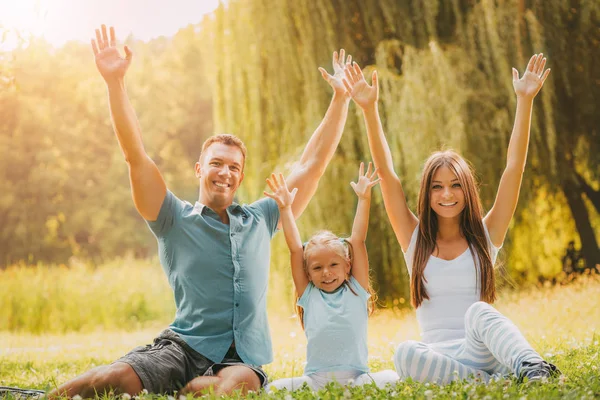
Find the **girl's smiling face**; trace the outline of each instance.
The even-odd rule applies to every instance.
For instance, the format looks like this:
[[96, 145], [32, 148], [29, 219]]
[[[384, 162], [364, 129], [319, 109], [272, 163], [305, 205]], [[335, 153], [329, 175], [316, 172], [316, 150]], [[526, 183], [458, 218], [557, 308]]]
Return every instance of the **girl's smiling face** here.
[[327, 246], [323, 245], [319, 245], [311, 249], [310, 255], [307, 260], [307, 274], [310, 281], [318, 288], [327, 292], [332, 292], [339, 288], [346, 280], [350, 272], [351, 266], [347, 259], [341, 256], [335, 251]]

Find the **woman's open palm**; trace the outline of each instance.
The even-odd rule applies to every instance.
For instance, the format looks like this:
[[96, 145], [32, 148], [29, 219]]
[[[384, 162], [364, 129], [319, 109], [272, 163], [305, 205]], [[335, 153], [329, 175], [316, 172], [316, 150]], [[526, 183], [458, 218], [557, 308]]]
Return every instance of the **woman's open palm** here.
[[369, 85], [366, 81], [362, 71], [358, 64], [355, 62], [349, 67], [345, 69], [345, 77], [343, 81], [347, 91], [355, 103], [360, 107], [364, 109], [377, 103], [378, 99], [378, 79], [376, 70], [372, 73], [372, 85]]
[[546, 62], [546, 57], [545, 59], [541, 53], [532, 56], [528, 64], [525, 72], [521, 78], [519, 78], [519, 72], [513, 67], [513, 86], [517, 97], [533, 99], [541, 89], [551, 70], [549, 69], [544, 70]]

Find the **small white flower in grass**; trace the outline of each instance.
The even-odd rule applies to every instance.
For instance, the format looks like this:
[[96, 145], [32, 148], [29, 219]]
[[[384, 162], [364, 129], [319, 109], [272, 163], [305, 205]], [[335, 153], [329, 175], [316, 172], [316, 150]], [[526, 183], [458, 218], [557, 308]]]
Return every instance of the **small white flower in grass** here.
[[147, 389], [143, 389], [141, 393], [143, 394], [141, 395], [148, 395], [148, 393], [149, 393]]
[[458, 376], [459, 374], [458, 370], [454, 370], [453, 373], [454, 376]]
[[182, 395], [181, 395], [177, 398], [180, 400], [186, 400], [187, 399], [186, 396]]
[[483, 397], [483, 400], [492, 400], [492, 396], [488, 395], [487, 395]]
[[425, 396], [427, 400], [431, 400], [433, 397], [433, 391], [431, 390], [426, 390], [424, 393]]
[[353, 380], [355, 379], [348, 379], [347, 384], [349, 385], [353, 385], [355, 381]]
[[77, 394], [71, 398], [73, 399], [71, 400], [82, 400], [82, 397], [78, 394]]
[[293, 400], [293, 398], [291, 394], [286, 394], [286, 397], [285, 395], [284, 400]]
[[558, 380], [559, 385], [564, 385], [567, 380], [567, 377], [565, 375], [561, 375]]
[[592, 365], [594, 366], [591, 366], [592, 371], [593, 370], [597, 370], [597, 366], [596, 365]]
[[131, 395], [128, 394], [128, 393], [124, 393], [121, 395], [121, 399], [124, 400], [129, 400], [131, 399]]
[[167, 395], [167, 399], [170, 400], [175, 400], [175, 398], [174, 397], [169, 395], [168, 397]]

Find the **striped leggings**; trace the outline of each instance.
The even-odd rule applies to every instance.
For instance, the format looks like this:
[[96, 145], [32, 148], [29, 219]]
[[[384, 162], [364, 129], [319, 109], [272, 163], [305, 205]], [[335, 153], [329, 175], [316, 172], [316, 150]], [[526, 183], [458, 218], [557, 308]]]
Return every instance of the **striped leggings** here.
[[401, 343], [394, 356], [394, 364], [401, 379], [408, 377], [421, 382], [429, 382], [444, 384], [457, 380], [467, 379], [473, 376], [485, 382], [489, 381], [491, 377], [504, 375], [511, 372], [518, 376], [523, 362], [539, 362], [543, 359], [530, 345], [518, 329], [511, 321], [485, 302], [475, 302], [467, 311], [465, 315], [465, 338], [443, 342], [427, 344], [415, 341], [409, 341]]

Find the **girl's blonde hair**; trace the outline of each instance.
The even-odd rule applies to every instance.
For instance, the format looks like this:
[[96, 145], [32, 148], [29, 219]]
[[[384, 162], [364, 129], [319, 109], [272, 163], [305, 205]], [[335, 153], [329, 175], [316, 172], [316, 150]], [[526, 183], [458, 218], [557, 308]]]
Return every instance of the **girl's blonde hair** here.
[[432, 180], [435, 173], [442, 166], [449, 168], [457, 177], [465, 196], [465, 207], [460, 216], [460, 229], [467, 241], [476, 265], [476, 275], [479, 279], [479, 285], [481, 289], [480, 300], [490, 303], [494, 302], [496, 296], [493, 264], [483, 225], [483, 209], [479, 195], [477, 185], [471, 167], [460, 155], [451, 150], [434, 152], [425, 163], [422, 175], [417, 210], [419, 222], [419, 227], [413, 260], [411, 279], [411, 304], [416, 308], [420, 306], [424, 299], [429, 299], [424, 283], [425, 279], [423, 275], [426, 264], [436, 247], [436, 241], [438, 229], [438, 222], [436, 213], [431, 208], [430, 201]]
[[[343, 258], [350, 264], [350, 275], [352, 274], [353, 258], [353, 248], [349, 239], [345, 238], [341, 238], [329, 231], [319, 231], [308, 240], [303, 246], [303, 268], [308, 277], [308, 259], [313, 249], [319, 246], [326, 246]], [[377, 299], [376, 293], [373, 289], [369, 280], [367, 291], [370, 295], [370, 297], [367, 305], [368, 315], [370, 315], [374, 312]], [[302, 327], [304, 330], [304, 323], [303, 319], [304, 313], [304, 309], [297, 305], [298, 297], [296, 297], [296, 310]], [[344, 283], [354, 295], [357, 295], [350, 284], [348, 279], [345, 279]]]

